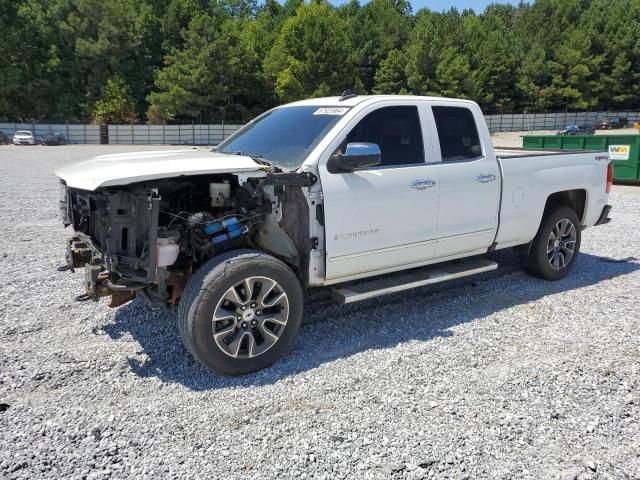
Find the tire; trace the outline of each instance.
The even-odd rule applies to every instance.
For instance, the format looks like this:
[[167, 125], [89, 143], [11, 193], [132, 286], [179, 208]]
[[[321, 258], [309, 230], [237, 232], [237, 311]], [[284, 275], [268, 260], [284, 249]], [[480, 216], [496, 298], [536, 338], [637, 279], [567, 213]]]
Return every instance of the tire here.
[[194, 358], [211, 370], [226, 375], [243, 375], [263, 369], [271, 365], [285, 353], [293, 343], [301, 322], [303, 309], [303, 291], [296, 275], [285, 263], [269, 255], [253, 250], [237, 250], [223, 254], [208, 261], [189, 279], [179, 303], [177, 319], [179, 330], [186, 348]]
[[544, 215], [539, 229], [532, 243], [529, 254], [524, 258], [524, 266], [528, 273], [536, 277], [552, 281], [559, 280], [567, 275], [575, 263], [579, 252], [581, 236], [580, 222], [574, 210], [565, 206], [555, 208]]

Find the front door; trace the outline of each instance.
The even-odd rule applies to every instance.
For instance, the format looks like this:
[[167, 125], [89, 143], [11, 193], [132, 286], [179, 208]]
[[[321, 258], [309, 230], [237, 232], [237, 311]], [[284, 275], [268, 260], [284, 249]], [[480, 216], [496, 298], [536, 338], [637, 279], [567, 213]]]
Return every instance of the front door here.
[[373, 106], [354, 119], [354, 127], [348, 131], [340, 148], [351, 142], [368, 142], [379, 144], [382, 160], [381, 165], [347, 173], [330, 173], [324, 164], [320, 165], [320, 175], [323, 188], [326, 225], [326, 280], [370, 274], [383, 270], [430, 260], [434, 256], [438, 205], [438, 181], [435, 170], [425, 162], [425, 152], [420, 114], [416, 105], [383, 107]]

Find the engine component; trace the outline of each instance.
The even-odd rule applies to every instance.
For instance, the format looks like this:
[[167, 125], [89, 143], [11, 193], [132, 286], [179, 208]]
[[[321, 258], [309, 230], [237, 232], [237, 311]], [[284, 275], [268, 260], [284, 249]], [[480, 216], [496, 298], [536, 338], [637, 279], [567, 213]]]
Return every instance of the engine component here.
[[229, 240], [237, 238], [247, 233], [249, 229], [240, 222], [237, 217], [231, 217], [219, 222], [214, 222], [206, 225], [204, 229], [205, 235], [210, 236], [213, 244], [218, 245]]
[[209, 183], [209, 187], [211, 202], [211, 207], [224, 207], [227, 203], [230, 197], [230, 184], [228, 180], [224, 180], [223, 182], [219, 183]]
[[190, 229], [196, 229], [201, 225], [206, 224], [213, 221], [214, 217], [210, 213], [206, 212], [199, 212], [188, 216], [187, 220], [187, 224]]
[[76, 268], [82, 268], [91, 261], [92, 253], [85, 242], [82, 242], [80, 238], [77, 235], [68, 241], [65, 258], [67, 263], [68, 269], [74, 272]]
[[163, 268], [169, 266], [175, 263], [179, 255], [180, 249], [178, 242], [180, 238], [180, 232], [176, 229], [170, 230], [166, 227], [159, 227], [158, 232], [158, 236], [156, 244], [156, 267]]
[[158, 238], [157, 241], [156, 253], [157, 255], [157, 260], [156, 267], [166, 267], [172, 265], [177, 260], [179, 253], [179, 245], [175, 243], [174, 238]]

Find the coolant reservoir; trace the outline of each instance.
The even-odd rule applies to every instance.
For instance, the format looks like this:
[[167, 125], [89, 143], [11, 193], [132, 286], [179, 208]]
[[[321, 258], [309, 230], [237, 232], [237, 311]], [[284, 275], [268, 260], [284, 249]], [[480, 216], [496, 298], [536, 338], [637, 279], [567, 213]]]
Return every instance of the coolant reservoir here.
[[230, 184], [228, 180], [217, 183], [209, 183], [210, 190], [211, 204], [212, 207], [224, 207], [226, 201], [230, 196]]
[[179, 247], [172, 238], [157, 238], [157, 267], [164, 267], [172, 265], [176, 260], [179, 254]]

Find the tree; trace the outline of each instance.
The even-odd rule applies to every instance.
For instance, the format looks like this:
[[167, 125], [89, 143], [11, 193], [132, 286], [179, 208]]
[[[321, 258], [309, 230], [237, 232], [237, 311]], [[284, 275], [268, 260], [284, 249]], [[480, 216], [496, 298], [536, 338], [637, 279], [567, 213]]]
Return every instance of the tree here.
[[94, 123], [104, 124], [109, 123], [115, 124], [122, 123], [135, 123], [137, 120], [136, 107], [136, 103], [131, 93], [130, 87], [121, 76], [115, 76], [107, 80], [101, 97], [96, 101], [93, 114]]
[[612, 106], [624, 108], [637, 103], [640, 96], [640, 0], [626, 0], [616, 1], [613, 7], [610, 0], [592, 0], [589, 8], [585, 11], [580, 20], [580, 29], [585, 32], [591, 42], [590, 47], [590, 53], [600, 56], [598, 76], [599, 92], [599, 107]]
[[409, 3], [403, 0], [398, 1], [390, 0], [372, 0], [362, 8], [355, 2], [346, 5], [337, 11], [347, 26], [347, 33], [349, 37], [350, 50], [348, 62], [363, 85], [365, 93], [372, 90], [376, 73], [381, 64], [389, 55], [392, 50], [401, 50], [406, 42], [411, 30], [411, 7]]
[[440, 32], [438, 28], [439, 20], [442, 16], [423, 9], [417, 13], [414, 27], [411, 33], [408, 43], [405, 47], [407, 63], [406, 71], [408, 84], [411, 91], [418, 95], [424, 95], [436, 92], [435, 75], [440, 55], [440, 44], [443, 48], [449, 39], [440, 37]]
[[406, 61], [406, 55], [400, 50], [394, 49], [389, 52], [388, 55], [381, 63], [375, 74], [375, 83], [373, 89], [373, 94], [406, 94], [410, 93], [405, 73]]
[[297, 9], [296, 15], [286, 20], [272, 50], [265, 61], [265, 72], [272, 85], [279, 100], [284, 102], [296, 100], [306, 97], [340, 93], [354, 84], [355, 78], [349, 67], [349, 46], [344, 23], [328, 3], [322, 1], [317, 3], [303, 4]]
[[53, 32], [48, 15], [55, 18], [54, 6], [49, 1], [43, 5], [33, 0], [25, 0], [18, 2], [11, 0], [0, 0], [0, 32], [3, 32], [2, 61], [0, 65], [0, 118], [12, 120], [16, 119], [37, 121], [46, 117], [54, 117], [58, 98], [53, 94], [62, 88], [60, 80], [60, 62], [55, 49], [50, 46], [53, 41]]
[[205, 10], [205, 3], [201, 0], [170, 0], [160, 21], [163, 38], [162, 47], [164, 51], [169, 51], [176, 48], [181, 48], [184, 43], [184, 33], [193, 17]]
[[517, 79], [516, 84], [516, 90], [519, 97], [519, 105], [525, 108], [528, 107], [536, 111], [545, 111], [551, 106], [553, 101], [551, 91], [545, 86], [549, 85], [551, 74], [546, 53], [542, 45], [537, 43], [530, 46], [516, 72]]
[[473, 88], [473, 84], [470, 75], [471, 67], [466, 56], [454, 47], [447, 47], [442, 53], [440, 60], [436, 69], [437, 92], [436, 93], [445, 97], [466, 98], [470, 98]]
[[160, 63], [161, 51], [160, 23], [151, 5], [143, 0], [70, 0], [68, 13], [59, 25], [61, 49], [68, 52], [69, 57], [65, 61], [64, 73], [74, 80], [73, 89], [82, 93], [82, 106], [85, 112], [91, 112], [94, 103], [100, 96], [107, 79], [119, 74], [130, 86], [132, 94], [136, 101], [136, 111], [144, 111], [146, 94], [152, 88], [154, 68]]
[[217, 11], [214, 16], [203, 12], [193, 19], [184, 35], [184, 47], [175, 48], [165, 58], [165, 67], [157, 72], [155, 80], [156, 90], [148, 96], [153, 118], [169, 120], [185, 116], [201, 120], [224, 119], [242, 119], [261, 110], [268, 102], [268, 88], [261, 70], [261, 63], [269, 46], [264, 40], [267, 35], [256, 20], [249, 19], [233, 20], [224, 11]]
[[486, 112], [512, 110], [515, 93], [516, 65], [513, 36], [509, 27], [505, 22], [504, 18], [510, 18], [504, 10], [498, 10], [494, 8], [488, 9], [482, 16], [468, 15], [462, 18], [462, 33], [464, 40], [464, 44], [462, 48], [466, 51], [471, 70], [470, 74], [472, 85], [469, 90], [470, 97], [477, 101]]
[[550, 69], [552, 74], [550, 88], [556, 104], [566, 109], [581, 110], [592, 108], [598, 104], [598, 83], [597, 74], [602, 57], [590, 54], [590, 39], [576, 28], [568, 31], [557, 51], [556, 59], [550, 62]]
[[3, 61], [0, 65], [0, 119], [86, 120], [91, 118], [106, 89], [108, 80], [121, 79], [128, 87], [138, 115], [146, 111], [149, 122], [234, 120], [241, 122], [279, 103], [313, 96], [338, 94], [348, 87], [359, 93], [404, 93], [459, 96], [476, 100], [486, 112], [605, 108], [628, 109], [640, 108], [640, 0], [539, 0], [510, 5], [494, 3], [478, 14], [472, 10], [433, 12], [423, 7], [414, 14], [408, 0], [351, 0], [337, 7], [323, 0], [224, 0], [0, 0], [0, 30], [3, 34]]

